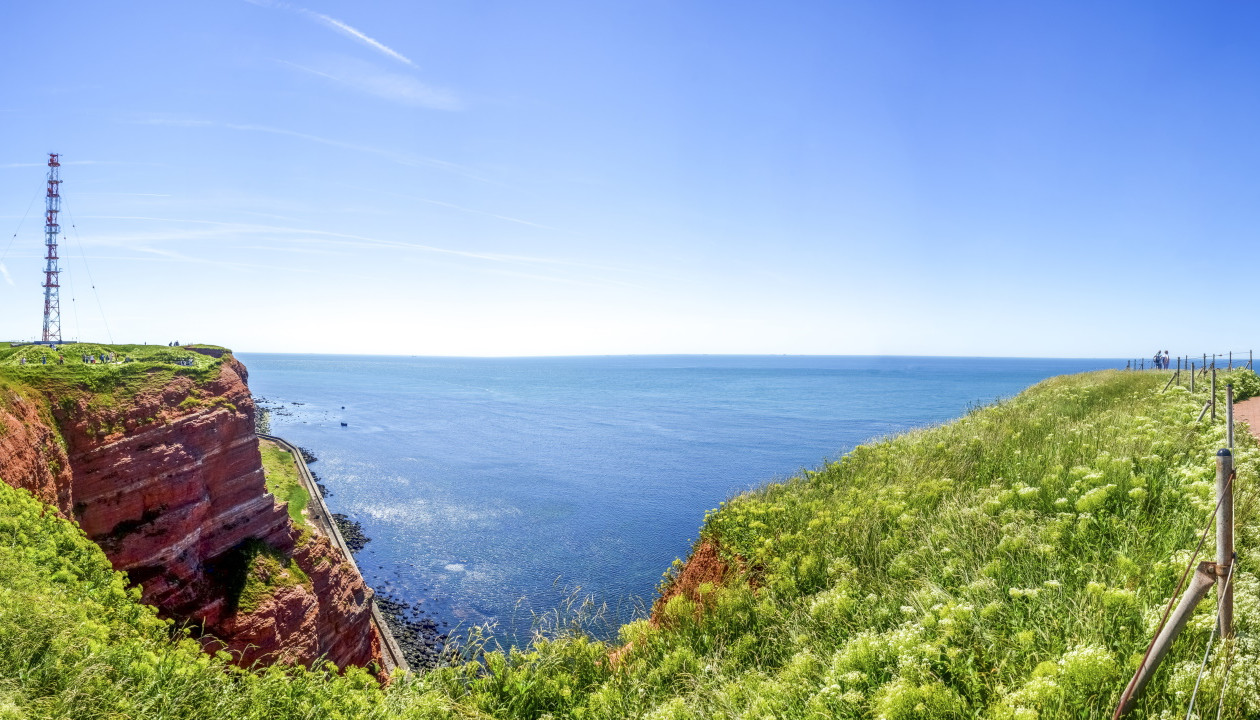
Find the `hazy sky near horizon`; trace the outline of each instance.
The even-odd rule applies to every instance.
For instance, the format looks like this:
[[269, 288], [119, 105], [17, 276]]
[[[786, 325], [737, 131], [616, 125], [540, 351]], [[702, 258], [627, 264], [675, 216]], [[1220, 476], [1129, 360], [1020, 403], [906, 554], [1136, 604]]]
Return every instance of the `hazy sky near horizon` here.
[[1214, 276], [1248, 277], [1260, 258], [1255, 236], [1260, 224], [1260, 7], [1243, 4], [1036, 2], [339, 2], [259, 0], [5, 3], [0, 18], [0, 338], [36, 339], [42, 316], [43, 199], [47, 152], [62, 152], [62, 337], [123, 342], [212, 342], [244, 351], [492, 355], [759, 353], [1128, 357], [1248, 349], [1257, 324], [1246, 296]]

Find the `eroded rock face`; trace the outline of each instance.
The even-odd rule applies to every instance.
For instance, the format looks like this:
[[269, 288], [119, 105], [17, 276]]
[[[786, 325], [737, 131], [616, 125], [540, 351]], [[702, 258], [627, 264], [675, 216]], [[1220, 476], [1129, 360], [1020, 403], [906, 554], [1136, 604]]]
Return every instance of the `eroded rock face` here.
[[[115, 566], [143, 585], [143, 599], [179, 617], [202, 617], [198, 607], [206, 603], [216, 578], [206, 576], [207, 563], [252, 536], [284, 550], [291, 549], [288, 513], [265, 492], [261, 459], [253, 431], [253, 404], [242, 377], [243, 366], [227, 360], [217, 381], [193, 397], [194, 385], [188, 378], [178, 377], [158, 393], [141, 396], [137, 402], [117, 411], [95, 412], [88, 404], [56, 411], [70, 450], [74, 501], [73, 514], [87, 535], [104, 549]], [[103, 434], [99, 428], [122, 428]]]
[[4, 396], [0, 405], [0, 479], [13, 486], [26, 489], [43, 502], [55, 506], [66, 515], [70, 511], [72, 483], [68, 458], [56, 435], [49, 426], [46, 404], [11, 390], [2, 390]]
[[366, 619], [370, 611], [371, 590], [365, 586], [358, 574], [337, 549], [322, 537], [312, 537], [297, 547], [293, 557], [310, 579], [311, 583], [279, 588], [250, 613], [229, 615], [220, 622], [217, 636], [225, 639], [228, 648], [245, 667], [260, 661], [265, 664], [276, 662], [310, 664], [322, 655], [342, 668], [349, 665], [365, 666], [380, 661], [379, 639]]
[[[29, 490], [79, 522], [85, 533], [102, 547], [114, 565], [143, 587], [143, 600], [158, 607], [167, 616], [195, 621], [224, 642], [246, 666], [260, 659], [308, 663], [323, 655], [340, 665], [379, 662], [379, 644], [370, 622], [370, 591], [350, 565], [321, 538], [297, 546], [299, 537], [284, 507], [267, 493], [254, 426], [254, 405], [248, 390], [245, 366], [228, 356], [216, 381], [198, 386], [188, 377], [177, 377], [158, 390], [141, 395], [119, 408], [85, 394], [76, 400], [61, 400], [51, 411], [66, 446], [64, 451], [48, 421], [49, 412], [34, 400], [7, 396], [0, 418], [0, 479]], [[221, 576], [222, 561], [236, 546], [253, 537], [295, 558], [313, 586], [283, 588], [248, 616], [232, 612], [223, 598], [227, 578]]]

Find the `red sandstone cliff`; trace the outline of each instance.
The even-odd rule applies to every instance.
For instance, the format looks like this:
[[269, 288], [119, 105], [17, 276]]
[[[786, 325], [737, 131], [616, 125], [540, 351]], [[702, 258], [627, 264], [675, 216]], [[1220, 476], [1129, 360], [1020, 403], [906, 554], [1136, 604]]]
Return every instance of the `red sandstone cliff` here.
[[[370, 622], [371, 591], [344, 558], [321, 537], [301, 543], [284, 507], [266, 492], [245, 367], [227, 355], [215, 380], [200, 385], [184, 376], [117, 406], [86, 391], [49, 409], [51, 402], [10, 391], [0, 401], [0, 479], [31, 491], [80, 523], [85, 532], [105, 550], [115, 567], [143, 586], [143, 600], [157, 606], [168, 616], [196, 621], [228, 646], [246, 666], [257, 660], [309, 663], [322, 655], [341, 666], [379, 662], [379, 641]], [[294, 558], [311, 583], [278, 589], [249, 615], [232, 611], [224, 596], [234, 549], [253, 537]]]
[[[251, 613], [229, 615], [218, 624], [216, 636], [229, 639], [227, 644], [242, 665], [250, 665], [257, 661], [311, 664], [312, 660], [326, 653], [340, 666], [380, 664], [380, 640], [367, 618], [371, 593], [352, 566], [345, 562], [340, 552], [324, 537], [315, 537], [297, 548], [294, 558], [311, 580], [310, 586], [300, 585], [280, 588]], [[283, 638], [283, 644], [275, 644], [275, 638]]]
[[42, 399], [5, 388], [0, 394], [0, 479], [14, 486], [26, 489], [45, 503], [56, 506], [67, 516], [71, 503], [71, 473], [67, 456], [55, 433], [50, 427], [52, 418], [47, 405]]

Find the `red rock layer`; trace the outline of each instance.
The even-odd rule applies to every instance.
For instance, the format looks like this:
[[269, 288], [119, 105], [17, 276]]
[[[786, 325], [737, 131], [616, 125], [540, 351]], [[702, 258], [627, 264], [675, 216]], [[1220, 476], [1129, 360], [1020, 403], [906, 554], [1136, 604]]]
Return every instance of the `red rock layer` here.
[[669, 600], [678, 595], [684, 595], [693, 602], [697, 603], [697, 614], [703, 610], [703, 600], [698, 592], [701, 585], [709, 583], [715, 586], [722, 584], [730, 574], [732, 568], [721, 558], [717, 543], [711, 539], [703, 538], [693, 549], [692, 553], [679, 571], [654, 603], [649, 620], [654, 625], [659, 626], [663, 620], [663, 611]]
[[371, 590], [366, 587], [357, 572], [325, 537], [315, 536], [297, 548], [294, 558], [311, 580], [310, 585], [300, 585], [280, 588], [251, 613], [231, 615], [223, 620], [216, 635], [226, 639], [227, 649], [235, 655], [242, 666], [276, 662], [310, 664], [322, 655], [342, 668], [348, 665], [366, 666], [374, 662], [380, 663], [379, 637], [370, 626], [364, 627], [362, 618], [370, 613]]
[[13, 486], [28, 490], [43, 502], [55, 506], [68, 517], [71, 504], [71, 474], [69, 462], [65, 452], [41, 411], [47, 405], [11, 390], [2, 390], [0, 396], [0, 479]]
[[[114, 566], [142, 585], [143, 599], [172, 617], [196, 620], [239, 654], [244, 665], [262, 658], [308, 662], [324, 655], [340, 665], [379, 662], [379, 644], [370, 621], [370, 592], [356, 572], [325, 542], [313, 541], [295, 550], [296, 534], [284, 506], [266, 492], [245, 367], [228, 356], [216, 381], [200, 386], [183, 376], [118, 408], [85, 394], [75, 402], [59, 403], [53, 411], [69, 451], [62, 451], [36, 403], [16, 396], [3, 398], [9, 410], [0, 412], [0, 477], [10, 484], [27, 488], [78, 521], [85, 532], [104, 549]], [[285, 588], [248, 617], [227, 613], [222, 593], [227, 578], [218, 576], [231, 549], [253, 537], [295, 557], [314, 587]]]

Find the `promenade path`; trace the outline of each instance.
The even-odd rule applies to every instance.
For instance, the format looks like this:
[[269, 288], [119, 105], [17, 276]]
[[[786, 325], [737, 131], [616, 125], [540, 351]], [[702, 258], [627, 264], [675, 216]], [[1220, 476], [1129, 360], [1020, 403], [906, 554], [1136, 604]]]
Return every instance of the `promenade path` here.
[[1260, 439], [1260, 396], [1234, 403], [1234, 412], [1235, 422], [1246, 422], [1254, 436]]
[[[314, 522], [317, 531], [329, 538], [334, 545], [341, 550], [347, 561], [362, 578], [362, 575], [314, 480], [299, 449], [281, 438], [275, 436], [258, 433], [258, 437], [272, 442], [291, 454], [297, 467], [300, 480], [311, 497], [311, 501], [307, 507], [307, 513]], [[401, 650], [380, 611], [373, 590], [371, 601], [371, 619], [381, 641], [381, 652], [387, 674], [392, 673], [396, 667], [406, 671], [410, 670]]]

